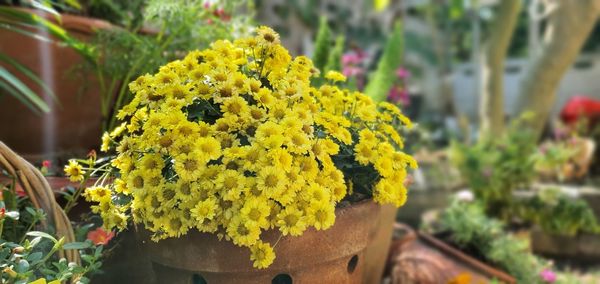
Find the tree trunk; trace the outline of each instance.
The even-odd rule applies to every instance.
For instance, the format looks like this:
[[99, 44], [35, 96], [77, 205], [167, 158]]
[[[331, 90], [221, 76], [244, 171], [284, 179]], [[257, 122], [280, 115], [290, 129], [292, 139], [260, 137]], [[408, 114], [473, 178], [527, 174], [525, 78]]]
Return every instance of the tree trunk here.
[[519, 96], [521, 112], [532, 111], [535, 116], [531, 124], [532, 129], [540, 136], [554, 104], [556, 95], [556, 90], [563, 76], [579, 53], [581, 48], [595, 24], [600, 14], [600, 0], [561, 0], [557, 2], [557, 7], [549, 17], [544, 36], [544, 41], [542, 49], [532, 60], [526, 73], [520, 89]]
[[488, 139], [501, 134], [504, 130], [504, 92], [503, 87], [504, 63], [521, 8], [521, 0], [503, 0], [499, 5], [498, 13], [495, 16], [490, 29], [490, 39], [484, 44], [481, 62], [481, 83], [479, 87], [481, 95], [480, 104], [480, 139]]

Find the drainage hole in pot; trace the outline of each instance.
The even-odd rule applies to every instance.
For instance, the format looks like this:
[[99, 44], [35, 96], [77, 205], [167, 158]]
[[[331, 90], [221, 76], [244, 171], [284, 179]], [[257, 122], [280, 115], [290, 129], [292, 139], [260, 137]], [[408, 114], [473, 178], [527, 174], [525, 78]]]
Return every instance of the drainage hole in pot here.
[[272, 279], [272, 284], [291, 284], [293, 283], [292, 278], [290, 275], [286, 274], [279, 274]]
[[194, 274], [192, 278], [192, 283], [195, 284], [207, 284], [207, 281], [202, 276], [198, 274]]
[[358, 262], [358, 255], [354, 255], [349, 261], [347, 267], [348, 274], [349, 273], [353, 273], [355, 270], [357, 266]]

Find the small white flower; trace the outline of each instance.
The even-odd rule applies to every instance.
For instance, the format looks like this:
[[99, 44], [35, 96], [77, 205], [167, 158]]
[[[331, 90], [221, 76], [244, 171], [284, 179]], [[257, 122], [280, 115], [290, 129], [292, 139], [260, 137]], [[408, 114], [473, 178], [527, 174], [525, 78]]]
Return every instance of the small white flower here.
[[474, 199], [474, 194], [469, 190], [462, 190], [456, 193], [456, 197], [459, 201], [466, 202], [472, 202]]

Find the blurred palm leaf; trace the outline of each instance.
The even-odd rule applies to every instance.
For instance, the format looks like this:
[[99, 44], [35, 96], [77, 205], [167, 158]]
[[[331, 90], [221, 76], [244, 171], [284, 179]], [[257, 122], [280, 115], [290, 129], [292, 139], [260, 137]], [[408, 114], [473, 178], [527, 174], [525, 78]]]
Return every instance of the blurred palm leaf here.
[[[94, 61], [94, 50], [86, 44], [70, 36], [67, 31], [59, 26], [28, 10], [17, 9], [9, 7], [0, 6], [0, 28], [16, 32], [43, 41], [55, 41], [68, 46], [73, 49], [81, 55], [87, 60]], [[51, 110], [42, 98], [41, 98], [14, 74], [10, 73], [6, 68], [0, 66], [0, 89], [14, 97], [25, 105], [35, 113], [48, 112]], [[0, 62], [8, 66], [12, 66], [15, 70], [41, 87], [45, 93], [50, 94], [55, 100], [55, 97], [51, 89], [31, 70], [5, 54], [0, 53]], [[34, 7], [46, 12], [50, 13], [56, 17], [58, 22], [60, 22], [60, 14], [47, 5], [42, 4], [36, 1], [32, 1]], [[46, 30], [53, 39], [44, 36], [34, 31], [38, 29]]]
[[[0, 28], [4, 28], [27, 35], [32, 35], [31, 27], [45, 30], [56, 39], [55, 41], [65, 44], [76, 51], [86, 59], [94, 61], [94, 49], [89, 45], [69, 35], [67, 31], [58, 25], [57, 25], [30, 11], [0, 6]], [[40, 34], [34, 37], [39, 38]]]
[[38, 111], [49, 112], [50, 110], [47, 104], [34, 92], [28, 87], [20, 80], [12, 74], [6, 69], [0, 65], [0, 88], [16, 98], [24, 104], [34, 112], [39, 113]]

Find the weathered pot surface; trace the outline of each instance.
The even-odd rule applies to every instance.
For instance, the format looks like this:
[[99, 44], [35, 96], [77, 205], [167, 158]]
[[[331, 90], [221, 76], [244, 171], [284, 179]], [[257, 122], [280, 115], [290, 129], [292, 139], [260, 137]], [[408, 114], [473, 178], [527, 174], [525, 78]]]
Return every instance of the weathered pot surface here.
[[375, 234], [375, 219], [382, 207], [369, 200], [360, 202], [351, 206], [337, 209], [335, 224], [329, 229], [320, 231], [310, 228], [300, 237], [282, 236], [276, 229], [263, 232], [261, 239], [272, 244], [278, 243], [275, 247], [276, 258], [273, 264], [265, 269], [256, 269], [252, 267], [249, 249], [239, 247], [228, 241], [219, 241], [216, 235], [191, 231], [179, 238], [168, 239], [157, 242], [150, 241], [148, 231], [140, 230], [139, 237], [143, 243], [142, 247], [149, 254], [156, 276], [157, 283], [362, 283], [365, 248]]

